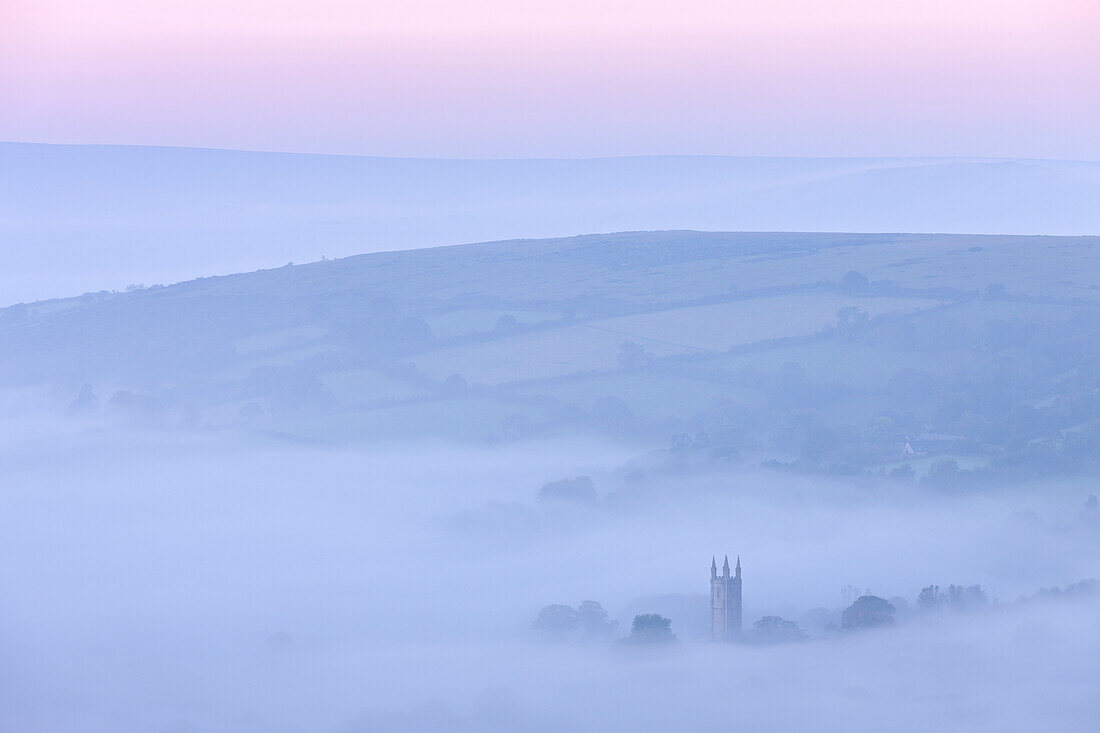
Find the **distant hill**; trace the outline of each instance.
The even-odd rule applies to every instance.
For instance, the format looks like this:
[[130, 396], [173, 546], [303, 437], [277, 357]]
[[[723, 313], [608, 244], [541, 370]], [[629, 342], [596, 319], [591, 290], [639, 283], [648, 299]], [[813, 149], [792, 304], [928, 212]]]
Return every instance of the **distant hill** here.
[[[1100, 256], [1100, 237], [873, 234], [725, 233], [670, 231], [511, 241], [380, 253], [122, 292], [106, 291], [0, 309], [0, 411], [36, 411], [110, 423], [259, 431], [298, 440], [338, 443], [397, 439], [504, 441], [562, 433], [594, 432], [664, 450], [676, 466], [744, 461], [826, 472], [898, 471], [948, 484], [971, 471], [988, 478], [1100, 470]], [[910, 436], [952, 436], [929, 447]]]
[[43, 145], [0, 143], [0, 234], [6, 259], [0, 273], [0, 304], [139, 283], [152, 284], [369, 252], [498, 239], [561, 236], [595, 232], [683, 229], [752, 231], [945, 232], [1032, 234], [1100, 234], [1100, 163], [993, 159], [821, 159], [708, 157], [651, 157], [572, 160], [434, 160], [286, 154], [176, 148]]

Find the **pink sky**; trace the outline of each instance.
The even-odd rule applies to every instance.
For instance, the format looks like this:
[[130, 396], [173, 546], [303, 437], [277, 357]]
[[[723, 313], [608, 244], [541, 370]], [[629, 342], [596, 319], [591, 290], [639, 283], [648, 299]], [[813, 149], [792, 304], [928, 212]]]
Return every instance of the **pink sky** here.
[[187, 145], [388, 155], [501, 156], [574, 156], [664, 153], [798, 155], [985, 155], [1100, 159], [1100, 0], [757, 1], [725, 0], [504, 2], [500, 0], [296, 1], [0, 0], [0, 140]]

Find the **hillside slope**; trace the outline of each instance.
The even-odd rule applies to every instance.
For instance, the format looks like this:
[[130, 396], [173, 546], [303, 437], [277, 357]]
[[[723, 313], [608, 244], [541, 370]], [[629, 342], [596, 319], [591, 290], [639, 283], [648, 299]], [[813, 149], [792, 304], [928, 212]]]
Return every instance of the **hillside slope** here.
[[[733, 456], [824, 470], [888, 470], [913, 460], [926, 471], [939, 453], [955, 455], [956, 466], [980, 468], [1050, 449], [1048, 459], [1069, 470], [1087, 470], [1100, 409], [1100, 238], [916, 235], [653, 232], [491, 243], [368, 255], [136, 290], [37, 303], [0, 310], [0, 381], [13, 391], [37, 389], [40, 409], [96, 419], [150, 425], [261, 430], [332, 442], [404, 439], [503, 440], [549, 433], [594, 431], [651, 446], [693, 446], [700, 461]], [[915, 450], [903, 454], [908, 437], [931, 434], [948, 437]]]

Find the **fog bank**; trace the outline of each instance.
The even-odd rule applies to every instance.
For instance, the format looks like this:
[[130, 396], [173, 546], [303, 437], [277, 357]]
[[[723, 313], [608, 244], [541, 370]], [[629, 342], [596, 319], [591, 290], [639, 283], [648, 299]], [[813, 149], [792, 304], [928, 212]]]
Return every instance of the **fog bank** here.
[[[566, 439], [476, 448], [410, 443], [361, 449], [292, 447], [260, 437], [42, 426], [31, 436], [4, 445], [0, 582], [9, 590], [0, 601], [0, 730], [205, 731], [508, 730], [665, 730], [687, 726], [712, 731], [743, 724], [757, 730], [884, 728], [895, 730], [1087, 730], [1097, 715], [1097, 599], [1017, 603], [1042, 586], [1067, 585], [1097, 573], [1100, 552], [1094, 520], [1083, 508], [1090, 488], [1076, 483], [1026, 485], [995, 494], [946, 495], [915, 485], [865, 484], [745, 471], [634, 480], [621, 470], [636, 451], [618, 444]], [[540, 606], [596, 599], [628, 630], [624, 611], [641, 596], [705, 594], [710, 554], [740, 554], [745, 568], [746, 625], [772, 613], [797, 620], [815, 607], [839, 615], [845, 584], [914, 603], [922, 586], [980, 583], [995, 604], [977, 615], [907, 616], [896, 628], [862, 633], [829, 633], [800, 644], [764, 648], [708, 644], [691, 637], [692, 619], [672, 619], [684, 645], [656, 659], [622, 658], [603, 644], [540, 644], [529, 627]], [[536, 496], [542, 483], [575, 474], [593, 477], [595, 503], [549, 502]]]

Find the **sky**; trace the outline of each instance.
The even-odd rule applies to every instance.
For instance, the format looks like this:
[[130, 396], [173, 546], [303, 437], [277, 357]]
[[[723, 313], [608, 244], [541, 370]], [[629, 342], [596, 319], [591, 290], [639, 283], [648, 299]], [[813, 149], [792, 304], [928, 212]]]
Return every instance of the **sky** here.
[[1100, 159], [1100, 4], [1092, 0], [867, 0], [746, 2], [739, 0], [621, 1], [394, 0], [358, 2], [347, 0], [5, 0], [0, 3], [0, 141], [166, 145], [398, 156], [485, 157], [575, 157], [636, 154], [833, 155], [951, 155]]

